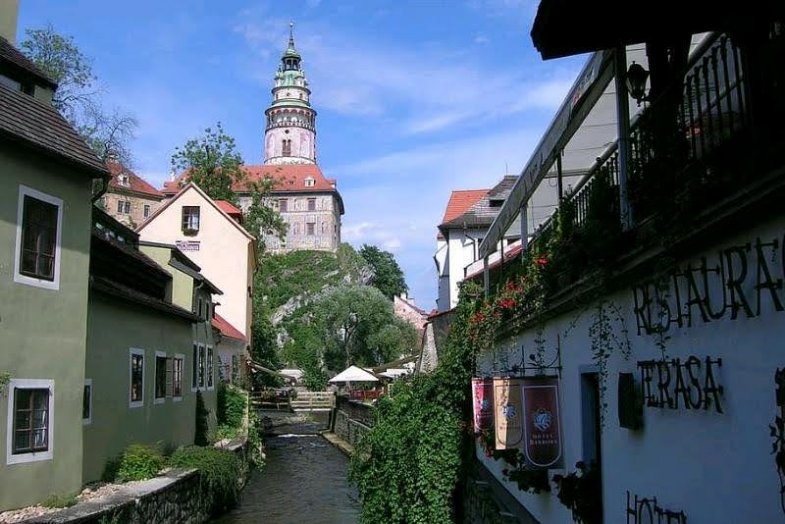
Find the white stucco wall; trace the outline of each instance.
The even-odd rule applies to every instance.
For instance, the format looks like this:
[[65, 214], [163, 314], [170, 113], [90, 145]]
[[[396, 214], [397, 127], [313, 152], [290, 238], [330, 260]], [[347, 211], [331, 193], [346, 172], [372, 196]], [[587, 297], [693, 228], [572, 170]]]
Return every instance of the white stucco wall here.
[[[784, 522], [785, 515], [780, 505], [780, 485], [773, 455], [769, 426], [779, 412], [775, 402], [774, 370], [785, 365], [782, 340], [785, 336], [785, 312], [776, 311], [773, 293], [785, 304], [783, 253], [785, 221], [781, 219], [729, 239], [697, 256], [677, 262], [680, 268], [700, 268], [702, 255], [708, 263], [707, 286], [714, 311], [722, 309], [723, 281], [712, 272], [722, 260], [739, 281], [744, 270], [742, 258], [747, 262], [746, 277], [732, 292], [748, 299], [752, 317], [742, 308], [734, 319], [730, 308], [717, 319], [704, 322], [697, 303], [675, 307], [676, 288], [670, 284], [671, 316], [691, 310], [693, 326], [670, 324], [664, 344], [668, 359], [722, 358], [722, 367], [713, 366], [714, 379], [725, 389], [721, 398], [723, 414], [711, 409], [676, 409], [644, 407], [644, 428], [634, 431], [619, 427], [617, 403], [618, 372], [632, 372], [639, 381], [642, 374], [636, 362], [662, 358], [657, 335], [638, 334], [634, 289], [629, 287], [604, 298], [605, 305], [617, 307], [621, 316], [611, 313], [611, 326], [621, 341], [629, 340], [631, 353], [626, 361], [617, 347], [609, 360], [605, 401], [608, 405], [601, 440], [605, 523], [626, 522], [627, 492], [640, 497], [655, 498], [661, 508], [685, 513], [690, 524], [753, 522]], [[593, 365], [590, 328], [596, 319], [597, 302], [548, 321], [540, 332], [546, 349], [545, 361], [551, 361], [561, 345], [561, 406], [566, 467], [573, 472], [576, 461], [583, 459], [580, 381], [581, 367]], [[520, 363], [522, 345], [528, 354], [534, 350], [539, 333], [534, 329], [509, 339], [479, 359], [480, 374], [499, 375], [498, 369]], [[514, 484], [502, 480], [512, 494], [542, 523], [571, 522], [569, 514], [556, 498], [556, 493], [533, 495], [519, 491]], [[687, 278], [676, 277], [681, 304], [688, 302]], [[478, 455], [501, 480], [501, 462], [494, 464], [479, 451]], [[705, 295], [703, 277], [696, 273], [698, 294]], [[774, 287], [755, 291], [760, 278]], [[741, 249], [728, 253], [718, 256], [718, 252], [735, 246]], [[760, 240], [762, 257], [756, 256], [756, 238]], [[696, 374], [703, 385], [705, 365]], [[772, 277], [767, 281], [761, 260]], [[731, 300], [726, 277], [726, 300]], [[673, 396], [674, 381], [667, 386]], [[639, 288], [638, 303], [644, 302]], [[656, 376], [651, 388], [657, 390]]]
[[[201, 268], [201, 273], [222, 290], [224, 294], [214, 297], [220, 304], [215, 310], [247, 337], [250, 332], [250, 299], [248, 290], [252, 283], [253, 263], [250, 254], [253, 250], [252, 241], [230, 222], [232, 219], [226, 217], [192, 187], [159, 214], [148, 221], [140, 231], [140, 238], [145, 241], [159, 242], [178, 245], [178, 242], [191, 242], [190, 248], [181, 246], [181, 250]], [[181, 228], [183, 206], [200, 206], [200, 230], [194, 235], [185, 235]]]
[[447, 258], [449, 277], [449, 306], [445, 309], [450, 309], [458, 303], [459, 283], [463, 281], [464, 277], [464, 269], [475, 260], [475, 254], [480, 242], [488, 232], [486, 228], [464, 230], [460, 229], [453, 229], [449, 230], [448, 247], [449, 253]]

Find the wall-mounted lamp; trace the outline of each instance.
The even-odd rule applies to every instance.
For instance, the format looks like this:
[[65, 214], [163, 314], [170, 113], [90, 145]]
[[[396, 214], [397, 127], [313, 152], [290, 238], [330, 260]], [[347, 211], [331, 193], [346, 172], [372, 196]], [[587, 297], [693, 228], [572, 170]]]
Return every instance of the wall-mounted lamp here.
[[631, 97], [637, 101], [638, 106], [640, 106], [641, 102], [647, 100], [646, 91], [646, 82], [649, 76], [649, 72], [640, 65], [633, 61], [626, 74], [625, 84]]

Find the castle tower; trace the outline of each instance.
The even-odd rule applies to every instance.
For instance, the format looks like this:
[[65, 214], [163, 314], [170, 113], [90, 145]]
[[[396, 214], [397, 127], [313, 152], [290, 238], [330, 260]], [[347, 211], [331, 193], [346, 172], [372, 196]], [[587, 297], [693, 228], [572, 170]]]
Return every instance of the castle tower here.
[[316, 134], [315, 127], [316, 111], [311, 107], [309, 99], [311, 92], [301, 66], [301, 57], [295, 47], [293, 35], [293, 24], [290, 24], [290, 34], [288, 46], [281, 58], [281, 63], [275, 75], [275, 82], [272, 92], [272, 103], [265, 112], [266, 120], [264, 143], [264, 164], [270, 165], [291, 164], [316, 164]]

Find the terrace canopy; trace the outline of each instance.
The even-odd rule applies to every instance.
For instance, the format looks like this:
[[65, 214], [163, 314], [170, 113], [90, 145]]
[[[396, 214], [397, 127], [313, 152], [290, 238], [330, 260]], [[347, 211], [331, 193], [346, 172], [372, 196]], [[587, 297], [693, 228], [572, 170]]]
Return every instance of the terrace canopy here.
[[352, 365], [328, 381], [331, 383], [354, 382], [378, 382], [379, 380], [375, 375], [370, 372], [356, 366]]

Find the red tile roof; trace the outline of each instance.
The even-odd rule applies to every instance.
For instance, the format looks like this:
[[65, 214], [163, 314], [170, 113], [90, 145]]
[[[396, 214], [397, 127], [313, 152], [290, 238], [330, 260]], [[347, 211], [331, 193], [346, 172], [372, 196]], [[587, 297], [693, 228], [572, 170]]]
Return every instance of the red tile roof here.
[[[122, 191], [129, 191], [146, 195], [158, 199], [162, 199], [164, 195], [154, 187], [132, 171], [121, 164], [113, 161], [108, 161], [107, 165], [112, 177], [109, 183], [110, 187]], [[121, 173], [127, 175], [129, 184], [125, 185], [120, 183], [120, 177]]]
[[[273, 193], [294, 192], [330, 192], [337, 191], [335, 179], [326, 179], [317, 165], [313, 164], [298, 164], [296, 165], [247, 165], [242, 167], [245, 173], [245, 179], [234, 183], [232, 187], [233, 191], [240, 193], [249, 192], [249, 183], [261, 181], [267, 178], [272, 178], [275, 182]], [[180, 189], [180, 184], [184, 175], [180, 175], [175, 180], [164, 182], [163, 193], [169, 195], [176, 194]], [[313, 178], [313, 185], [307, 186], [305, 182], [308, 177]]]
[[231, 216], [242, 216], [242, 211], [232, 204], [232, 203], [225, 200], [216, 200], [215, 202], [221, 210], [223, 210], [227, 214]]
[[447, 223], [459, 217], [466, 212], [476, 203], [490, 192], [488, 189], [480, 189], [478, 190], [459, 190], [453, 191], [447, 206], [442, 223]]
[[214, 316], [212, 320], [212, 326], [220, 332], [223, 336], [244, 342], [247, 342], [246, 337], [238, 330], [222, 317], [218, 313], [214, 313]]

